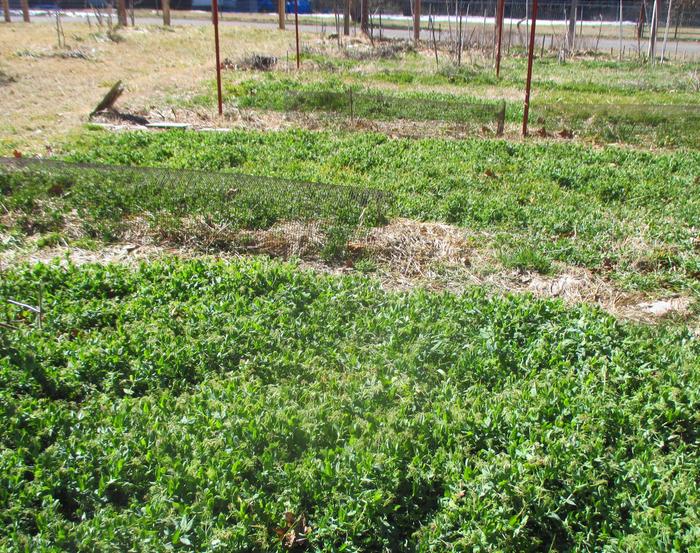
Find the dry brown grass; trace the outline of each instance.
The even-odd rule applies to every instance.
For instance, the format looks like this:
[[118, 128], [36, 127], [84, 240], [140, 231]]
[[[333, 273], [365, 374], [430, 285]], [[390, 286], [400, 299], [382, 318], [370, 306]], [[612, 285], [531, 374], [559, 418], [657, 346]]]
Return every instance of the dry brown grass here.
[[[542, 275], [535, 272], [506, 269], [493, 248], [491, 235], [439, 223], [424, 223], [400, 218], [383, 227], [378, 227], [357, 235], [349, 245], [349, 258], [339, 263], [325, 263], [320, 256], [323, 239], [323, 230], [315, 223], [281, 222], [266, 230], [244, 231], [229, 228], [226, 224], [214, 225], [201, 216], [183, 220], [181, 225], [170, 229], [153, 228], [144, 219], [133, 219], [124, 227], [120, 244], [104, 246], [93, 251], [64, 245], [39, 249], [34, 238], [25, 247], [0, 249], [0, 271], [20, 263], [34, 263], [60, 260], [77, 264], [90, 263], [123, 263], [131, 265], [172, 255], [186, 258], [209, 257], [232, 259], [253, 254], [260, 254], [283, 259], [296, 258], [301, 266], [325, 273], [340, 274], [353, 272], [358, 260], [372, 260], [376, 265], [375, 275], [387, 290], [409, 290], [418, 288], [459, 293], [471, 286], [482, 286], [494, 294], [527, 293], [543, 298], [557, 298], [570, 305], [583, 304], [595, 305], [621, 319], [652, 323], [671, 317], [684, 319], [694, 329], [700, 324], [692, 314], [691, 298], [681, 295], [656, 296], [624, 291], [612, 281], [583, 268], [557, 264], [553, 275]], [[79, 225], [75, 224], [63, 234], [74, 239], [82, 236]], [[0, 231], [0, 244], [4, 237]]]
[[[345, 115], [321, 112], [286, 112], [252, 109], [241, 109], [225, 105], [223, 118], [218, 117], [215, 107], [179, 107], [155, 108], [144, 114], [150, 122], [167, 121], [186, 124], [193, 129], [202, 130], [240, 128], [249, 130], [272, 131], [300, 128], [314, 131], [318, 130], [379, 132], [391, 137], [424, 138], [449, 138], [460, 139], [472, 137], [492, 138], [496, 136], [496, 125], [463, 124], [440, 121], [417, 121], [400, 119], [386, 120], [376, 120], [356, 118], [352, 120]], [[117, 122], [111, 117], [97, 116], [95, 122], [112, 131], [144, 130], [146, 128], [125, 121]], [[521, 140], [519, 125], [506, 123], [503, 137], [512, 140]], [[551, 133], [550, 138], [557, 138], [557, 133]], [[533, 140], [542, 138], [535, 134]]]
[[[83, 52], [88, 59], [56, 57], [64, 50], [57, 48], [56, 29], [48, 24], [13, 24], [0, 26], [0, 71], [9, 78], [2, 84], [0, 108], [0, 153], [7, 154], [15, 148], [27, 153], [41, 154], [54, 147], [87, 121], [87, 116], [112, 84], [120, 79], [126, 84], [126, 91], [119, 105], [134, 112], [147, 112], [157, 106], [175, 103], [200, 91], [214, 77], [213, 38], [211, 27], [177, 27], [167, 30], [154, 26], [131, 28], [118, 32], [124, 41], [114, 42], [103, 36], [105, 29], [91, 28], [85, 23], [64, 23], [65, 37], [70, 50]], [[260, 51], [280, 56], [287, 50], [292, 34], [263, 30], [232, 28], [222, 28], [221, 35], [223, 55], [230, 57], [242, 56], [252, 51]]]

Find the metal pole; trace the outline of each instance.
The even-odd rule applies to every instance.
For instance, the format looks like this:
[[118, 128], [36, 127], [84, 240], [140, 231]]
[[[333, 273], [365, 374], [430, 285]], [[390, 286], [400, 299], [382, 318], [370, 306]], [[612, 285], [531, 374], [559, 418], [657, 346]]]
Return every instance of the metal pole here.
[[212, 11], [215, 39], [216, 70], [217, 84], [218, 111], [219, 115], [223, 115], [222, 91], [221, 72], [220, 54], [219, 31], [218, 6], [218, 0], [212, 0]]
[[4, 20], [7, 24], [11, 22], [11, 16], [10, 11], [9, 0], [2, 0], [4, 16]]
[[524, 110], [522, 132], [523, 137], [528, 136], [528, 123], [530, 102], [531, 86], [534, 53], [536, 33], [536, 25], [538, 5], [538, 0], [532, 0], [532, 23], [530, 31], [530, 38], [528, 54], [528, 63], [525, 100], [524, 105]]
[[296, 45], [296, 65], [298, 70], [300, 67], [300, 52], [299, 33], [298, 10], [298, 0], [295, 0], [295, 23]]
[[505, 4], [505, 0], [499, 0], [497, 15], [497, 41], [496, 64], [496, 76], [499, 77], [500, 75], [501, 53], [504, 16]]

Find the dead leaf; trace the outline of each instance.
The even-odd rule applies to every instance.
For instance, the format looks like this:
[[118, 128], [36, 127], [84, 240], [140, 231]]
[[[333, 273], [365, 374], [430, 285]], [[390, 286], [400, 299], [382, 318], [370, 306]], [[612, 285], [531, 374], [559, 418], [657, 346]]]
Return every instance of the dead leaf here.
[[565, 128], [558, 133], [558, 137], [565, 139], [572, 139], [573, 137], [573, 133], [572, 131]]
[[286, 549], [301, 548], [308, 546], [308, 540], [307, 535], [311, 532], [311, 528], [306, 525], [306, 520], [303, 514], [298, 517], [292, 512], [284, 512], [284, 516], [287, 527], [286, 529], [278, 528], [274, 529], [275, 533], [281, 538], [281, 543]]

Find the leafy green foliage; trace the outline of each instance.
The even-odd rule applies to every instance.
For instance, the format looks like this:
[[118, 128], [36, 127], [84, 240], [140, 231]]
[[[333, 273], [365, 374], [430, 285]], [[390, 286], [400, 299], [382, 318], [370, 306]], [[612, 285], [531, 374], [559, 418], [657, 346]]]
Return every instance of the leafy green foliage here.
[[[696, 292], [700, 265], [697, 223], [700, 219], [700, 154], [693, 152], [651, 153], [612, 148], [597, 149], [571, 144], [514, 144], [503, 141], [423, 139], [391, 139], [381, 134], [292, 131], [264, 133], [233, 130], [227, 133], [92, 133], [92, 138], [74, 146], [70, 159], [125, 164], [220, 169], [330, 183], [373, 187], [392, 192], [396, 198], [396, 214], [419, 220], [441, 221], [492, 232], [494, 248], [512, 250], [525, 248], [538, 252], [543, 262], [559, 261], [605, 273], [629, 288]], [[665, 265], [646, 264], [643, 258], [655, 249], [675, 252]]]
[[517, 249], [512, 252], [504, 252], [501, 257], [503, 262], [506, 267], [514, 268], [522, 270], [534, 270], [543, 274], [550, 272], [552, 268], [551, 260], [537, 251], [530, 248], [526, 247]]
[[[500, 99], [507, 99], [506, 120], [514, 124], [522, 120], [523, 111], [521, 98], [525, 83], [525, 58], [511, 57], [505, 60], [501, 79], [496, 79], [491, 64], [473, 62], [459, 67], [444, 61], [436, 69], [431, 57], [410, 55], [377, 63], [354, 62], [351, 67], [333, 65], [338, 58], [330, 53], [313, 58], [321, 67], [292, 78], [281, 72], [267, 73], [264, 77], [226, 83], [226, 96], [242, 107], [285, 111], [304, 110], [350, 114], [349, 89], [355, 93], [354, 114], [358, 117], [373, 119], [397, 119], [446, 121], [476, 128], [493, 123]], [[551, 134], [566, 129], [583, 138], [601, 143], [620, 143], [647, 146], [700, 148], [700, 107], [697, 96], [693, 65], [679, 63], [653, 67], [636, 61], [598, 60], [576, 60], [561, 64], [556, 57], [546, 56], [537, 60], [534, 76], [531, 121], [533, 129], [544, 129]], [[197, 102], [213, 106], [216, 96], [214, 83]]]
[[265, 80], [248, 80], [227, 89], [235, 95], [237, 104], [241, 107], [268, 109], [280, 111], [319, 111], [337, 113], [350, 117], [386, 120], [397, 119], [420, 120], [433, 120], [475, 124], [494, 123], [500, 107], [500, 102], [485, 102], [477, 98], [444, 94], [406, 93], [398, 94], [383, 92], [379, 90], [363, 90], [358, 87], [348, 87], [336, 79], [321, 83], [314, 82], [308, 83], [286, 79], [276, 80], [269, 78]]
[[85, 167], [53, 162], [34, 162], [22, 168], [0, 167], [0, 182], [5, 208], [15, 213], [16, 225], [27, 234], [44, 233], [38, 240], [38, 247], [56, 245], [62, 238], [58, 231], [65, 226], [67, 217], [77, 218], [84, 237], [106, 241], [116, 240], [127, 231], [135, 218], [141, 218], [155, 233], [175, 239], [185, 240], [181, 227], [197, 216], [203, 219], [202, 227], [224, 229], [216, 243], [207, 241], [221, 249], [235, 249], [247, 235], [235, 236], [235, 230], [268, 229], [277, 223], [314, 223], [324, 235], [325, 247], [340, 255], [357, 227], [377, 225], [383, 221], [386, 200], [372, 191], [359, 190], [348, 187], [328, 186], [227, 173], [98, 167]]
[[[118, 266], [37, 266], [4, 271], [0, 280], [0, 319], [18, 327], [0, 334], [0, 549], [41, 551], [209, 550], [264, 551], [283, 549], [275, 529], [283, 525], [286, 511], [306, 518], [314, 551], [403, 551], [457, 549], [486, 551], [695, 550], [700, 539], [698, 510], [700, 381], [698, 340], [682, 329], [655, 329], [621, 324], [597, 311], [519, 297], [489, 298], [477, 289], [463, 295], [383, 292], [368, 279], [319, 277], [290, 266], [255, 260], [233, 263], [165, 261], [132, 271]], [[46, 316], [39, 330], [7, 297], [35, 303], [38, 284], [43, 285]]]

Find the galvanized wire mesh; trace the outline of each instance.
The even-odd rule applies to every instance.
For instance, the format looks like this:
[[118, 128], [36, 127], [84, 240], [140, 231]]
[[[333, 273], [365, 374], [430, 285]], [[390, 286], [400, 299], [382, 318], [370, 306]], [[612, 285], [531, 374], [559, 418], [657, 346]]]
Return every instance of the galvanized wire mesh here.
[[380, 92], [356, 92], [351, 90], [344, 92], [318, 91], [288, 91], [284, 98], [284, 109], [288, 111], [324, 111], [337, 113], [350, 117], [385, 120], [400, 119], [419, 121], [441, 121], [457, 123], [472, 123], [485, 124], [497, 121], [502, 112], [503, 106], [502, 102], [478, 103], [459, 98], [451, 99], [432, 99], [428, 102], [423, 98], [415, 98], [384, 94]]
[[278, 255], [303, 254], [336, 257], [343, 255], [349, 242], [367, 229], [384, 223], [392, 203], [392, 195], [382, 191], [358, 187], [331, 185], [232, 173], [159, 168], [129, 167], [88, 164], [75, 164], [52, 160], [0, 158], [0, 189], [8, 204], [25, 218], [28, 232], [64, 229], [69, 222], [72, 234], [112, 241], [139, 236], [154, 241], [180, 244], [198, 248], [235, 251], [259, 251]]
[[549, 131], [566, 129], [576, 133], [597, 137], [606, 140], [636, 143], [650, 138], [655, 143], [666, 143], [681, 146], [700, 147], [700, 105], [603, 104], [567, 104], [563, 103], [547, 104], [534, 103], [531, 107], [530, 123]]
[[[304, 89], [275, 91], [266, 94], [245, 96], [240, 99], [241, 106], [292, 112], [306, 112], [327, 113], [349, 119], [427, 121], [456, 124], [463, 128], [488, 126], [501, 133], [508, 122], [519, 126], [523, 115], [523, 102], [492, 101], [488, 102], [477, 102], [469, 98], [434, 98], [403, 96], [372, 91], [359, 92], [352, 90], [341, 91]], [[551, 132], [564, 130], [605, 139], [640, 140], [653, 135], [654, 141], [691, 147], [700, 145], [700, 105], [606, 104], [541, 103], [536, 101], [530, 107], [530, 122], [534, 125], [542, 125]]]

